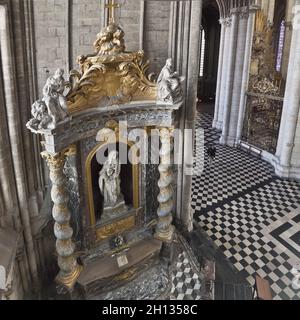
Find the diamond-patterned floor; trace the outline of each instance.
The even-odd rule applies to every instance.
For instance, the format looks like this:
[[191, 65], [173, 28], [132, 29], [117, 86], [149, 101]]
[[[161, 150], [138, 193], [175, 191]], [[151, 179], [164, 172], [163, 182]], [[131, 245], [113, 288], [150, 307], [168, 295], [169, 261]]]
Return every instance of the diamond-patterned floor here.
[[238, 149], [226, 146], [218, 145], [220, 133], [211, 128], [212, 118], [209, 114], [198, 114], [196, 127], [204, 129], [205, 133], [205, 150], [199, 147], [195, 150], [197, 158], [203, 157], [207, 147], [211, 143], [217, 144], [217, 155], [215, 161], [210, 165], [205, 154], [204, 171], [193, 177], [192, 207], [194, 211], [195, 223], [204, 230], [235, 267], [248, 281], [252, 286], [254, 283], [254, 275], [257, 274], [270, 282], [275, 300], [296, 300], [300, 299], [300, 290], [297, 290], [297, 267], [300, 263], [300, 184], [294, 181], [282, 180], [274, 176], [273, 168], [267, 163]]
[[173, 271], [172, 278], [172, 284], [173, 284], [171, 293], [172, 299], [177, 300], [201, 300], [201, 281], [199, 277], [199, 273], [195, 270], [193, 268], [190, 262], [190, 260], [186, 252], [182, 252], [179, 256], [177, 261], [175, 270]]

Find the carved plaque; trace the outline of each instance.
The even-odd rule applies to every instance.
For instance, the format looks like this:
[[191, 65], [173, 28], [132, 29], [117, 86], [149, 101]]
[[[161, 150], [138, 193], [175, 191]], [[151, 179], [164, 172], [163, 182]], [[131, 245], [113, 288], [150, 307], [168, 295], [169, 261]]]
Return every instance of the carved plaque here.
[[135, 216], [131, 216], [124, 219], [122, 219], [118, 221], [114, 221], [113, 223], [100, 227], [96, 230], [97, 237], [97, 241], [102, 241], [107, 239], [111, 237], [131, 229], [135, 227], [136, 223], [136, 221]]

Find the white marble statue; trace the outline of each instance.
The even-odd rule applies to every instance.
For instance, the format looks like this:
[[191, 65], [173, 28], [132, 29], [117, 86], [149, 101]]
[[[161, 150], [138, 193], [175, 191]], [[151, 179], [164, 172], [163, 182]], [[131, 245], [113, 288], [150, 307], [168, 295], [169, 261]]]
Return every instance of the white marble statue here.
[[27, 126], [31, 131], [36, 132], [47, 129], [52, 129], [56, 128], [57, 123], [64, 120], [68, 117], [67, 108], [67, 104], [65, 96], [63, 95], [65, 88], [65, 81], [63, 76], [64, 72], [62, 69], [57, 69], [54, 75], [48, 78], [45, 85], [43, 89], [43, 99], [35, 102], [32, 106], [31, 112], [33, 117], [27, 124]]
[[44, 101], [40, 100], [38, 100], [33, 104], [31, 109], [31, 113], [33, 117], [27, 124], [27, 128], [31, 129], [33, 131], [37, 131], [35, 132], [42, 130], [47, 129], [50, 124], [51, 124], [53, 120], [51, 116], [49, 115], [47, 107]]
[[48, 106], [49, 112], [55, 119], [56, 122], [63, 120], [68, 116], [67, 111], [67, 104], [65, 96], [63, 95], [65, 88], [65, 81], [63, 76], [64, 72], [63, 69], [57, 69], [54, 75], [48, 78], [45, 85], [43, 89], [44, 100]]
[[119, 160], [119, 156], [117, 151], [112, 151], [109, 153], [108, 160], [104, 164], [102, 169], [99, 174], [99, 187], [102, 195], [104, 199], [104, 213], [113, 213], [116, 209], [121, 207], [124, 208], [125, 206], [124, 199], [123, 195], [121, 191], [120, 184], [121, 183], [120, 178], [121, 166]]
[[184, 80], [184, 78], [179, 76], [177, 72], [174, 71], [173, 61], [170, 57], [166, 62], [166, 64], [163, 68], [159, 76], [157, 81], [158, 89], [158, 99], [157, 97], [158, 102], [173, 104], [180, 102], [182, 99], [182, 91], [181, 84]]

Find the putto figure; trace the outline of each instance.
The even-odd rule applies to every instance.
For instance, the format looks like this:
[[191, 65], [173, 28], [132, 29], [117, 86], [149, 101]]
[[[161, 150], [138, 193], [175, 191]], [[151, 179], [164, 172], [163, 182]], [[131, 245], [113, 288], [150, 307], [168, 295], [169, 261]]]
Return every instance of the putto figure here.
[[125, 44], [124, 37], [125, 33], [124, 32], [120, 27], [113, 23], [111, 23], [106, 27], [97, 35], [97, 39], [94, 44], [94, 46], [96, 50], [96, 54], [100, 56], [103, 55], [109, 55], [121, 53], [125, 51]]
[[45, 85], [43, 89], [43, 99], [35, 102], [32, 106], [31, 112], [33, 117], [27, 124], [27, 128], [34, 132], [37, 132], [43, 130], [56, 128], [58, 122], [65, 120], [68, 116], [67, 109], [67, 104], [65, 96], [63, 95], [65, 88], [65, 81], [63, 76], [64, 72], [62, 69], [57, 69], [54, 75], [48, 78]]
[[52, 116], [54, 117], [54, 121], [55, 123], [61, 120], [64, 120], [67, 116], [67, 104], [66, 99], [63, 94], [65, 89], [65, 81], [63, 75], [65, 71], [61, 69], [57, 69], [54, 75], [49, 77], [44, 87], [43, 92], [44, 97], [43, 99], [46, 103]]
[[184, 78], [179, 76], [177, 72], [174, 72], [173, 61], [170, 57], [166, 62], [166, 64], [163, 68], [159, 76], [157, 81], [158, 89], [158, 96], [157, 98], [158, 102], [166, 103], [170, 104], [174, 104], [182, 101], [182, 91], [181, 84], [184, 80]]
[[49, 114], [48, 111], [47, 107], [44, 101], [40, 100], [38, 100], [33, 104], [31, 109], [31, 113], [33, 117], [27, 124], [27, 128], [31, 129], [33, 131], [38, 131], [47, 129], [49, 124], [51, 124], [53, 119], [52, 118]]
[[121, 184], [120, 178], [121, 166], [119, 160], [119, 156], [117, 151], [112, 151], [109, 153], [108, 160], [104, 164], [102, 169], [99, 174], [99, 187], [102, 195], [104, 199], [104, 218], [110, 217], [117, 213], [123, 212], [126, 208], [123, 195], [121, 191], [120, 182]]

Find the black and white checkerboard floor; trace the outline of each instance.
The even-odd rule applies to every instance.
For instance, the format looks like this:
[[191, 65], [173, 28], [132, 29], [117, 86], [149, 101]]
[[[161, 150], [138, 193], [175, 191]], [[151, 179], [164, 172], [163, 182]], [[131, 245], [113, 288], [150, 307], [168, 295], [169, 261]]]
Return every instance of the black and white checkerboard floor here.
[[182, 252], [179, 256], [176, 263], [176, 267], [172, 274], [172, 281], [171, 300], [201, 300], [201, 280], [198, 272], [194, 269], [186, 252]]
[[236, 269], [243, 274], [250, 284], [254, 285], [254, 275], [256, 274], [270, 281], [275, 300], [285, 299], [300, 299], [300, 286], [298, 291], [297, 281], [300, 277], [300, 266], [297, 274], [297, 267], [300, 263], [300, 184], [293, 181], [285, 181], [275, 177], [271, 166], [263, 161], [238, 149], [225, 146], [217, 145], [217, 155], [215, 161], [210, 165], [205, 153], [207, 147], [211, 142], [218, 143], [220, 133], [211, 128], [212, 118], [207, 114], [198, 114], [196, 128], [205, 130], [205, 152], [201, 146], [195, 149], [198, 160], [205, 155], [204, 166], [197, 162], [196, 167], [201, 167], [204, 171], [193, 177], [192, 207], [196, 224], [205, 231], [208, 235], [223, 252]]

